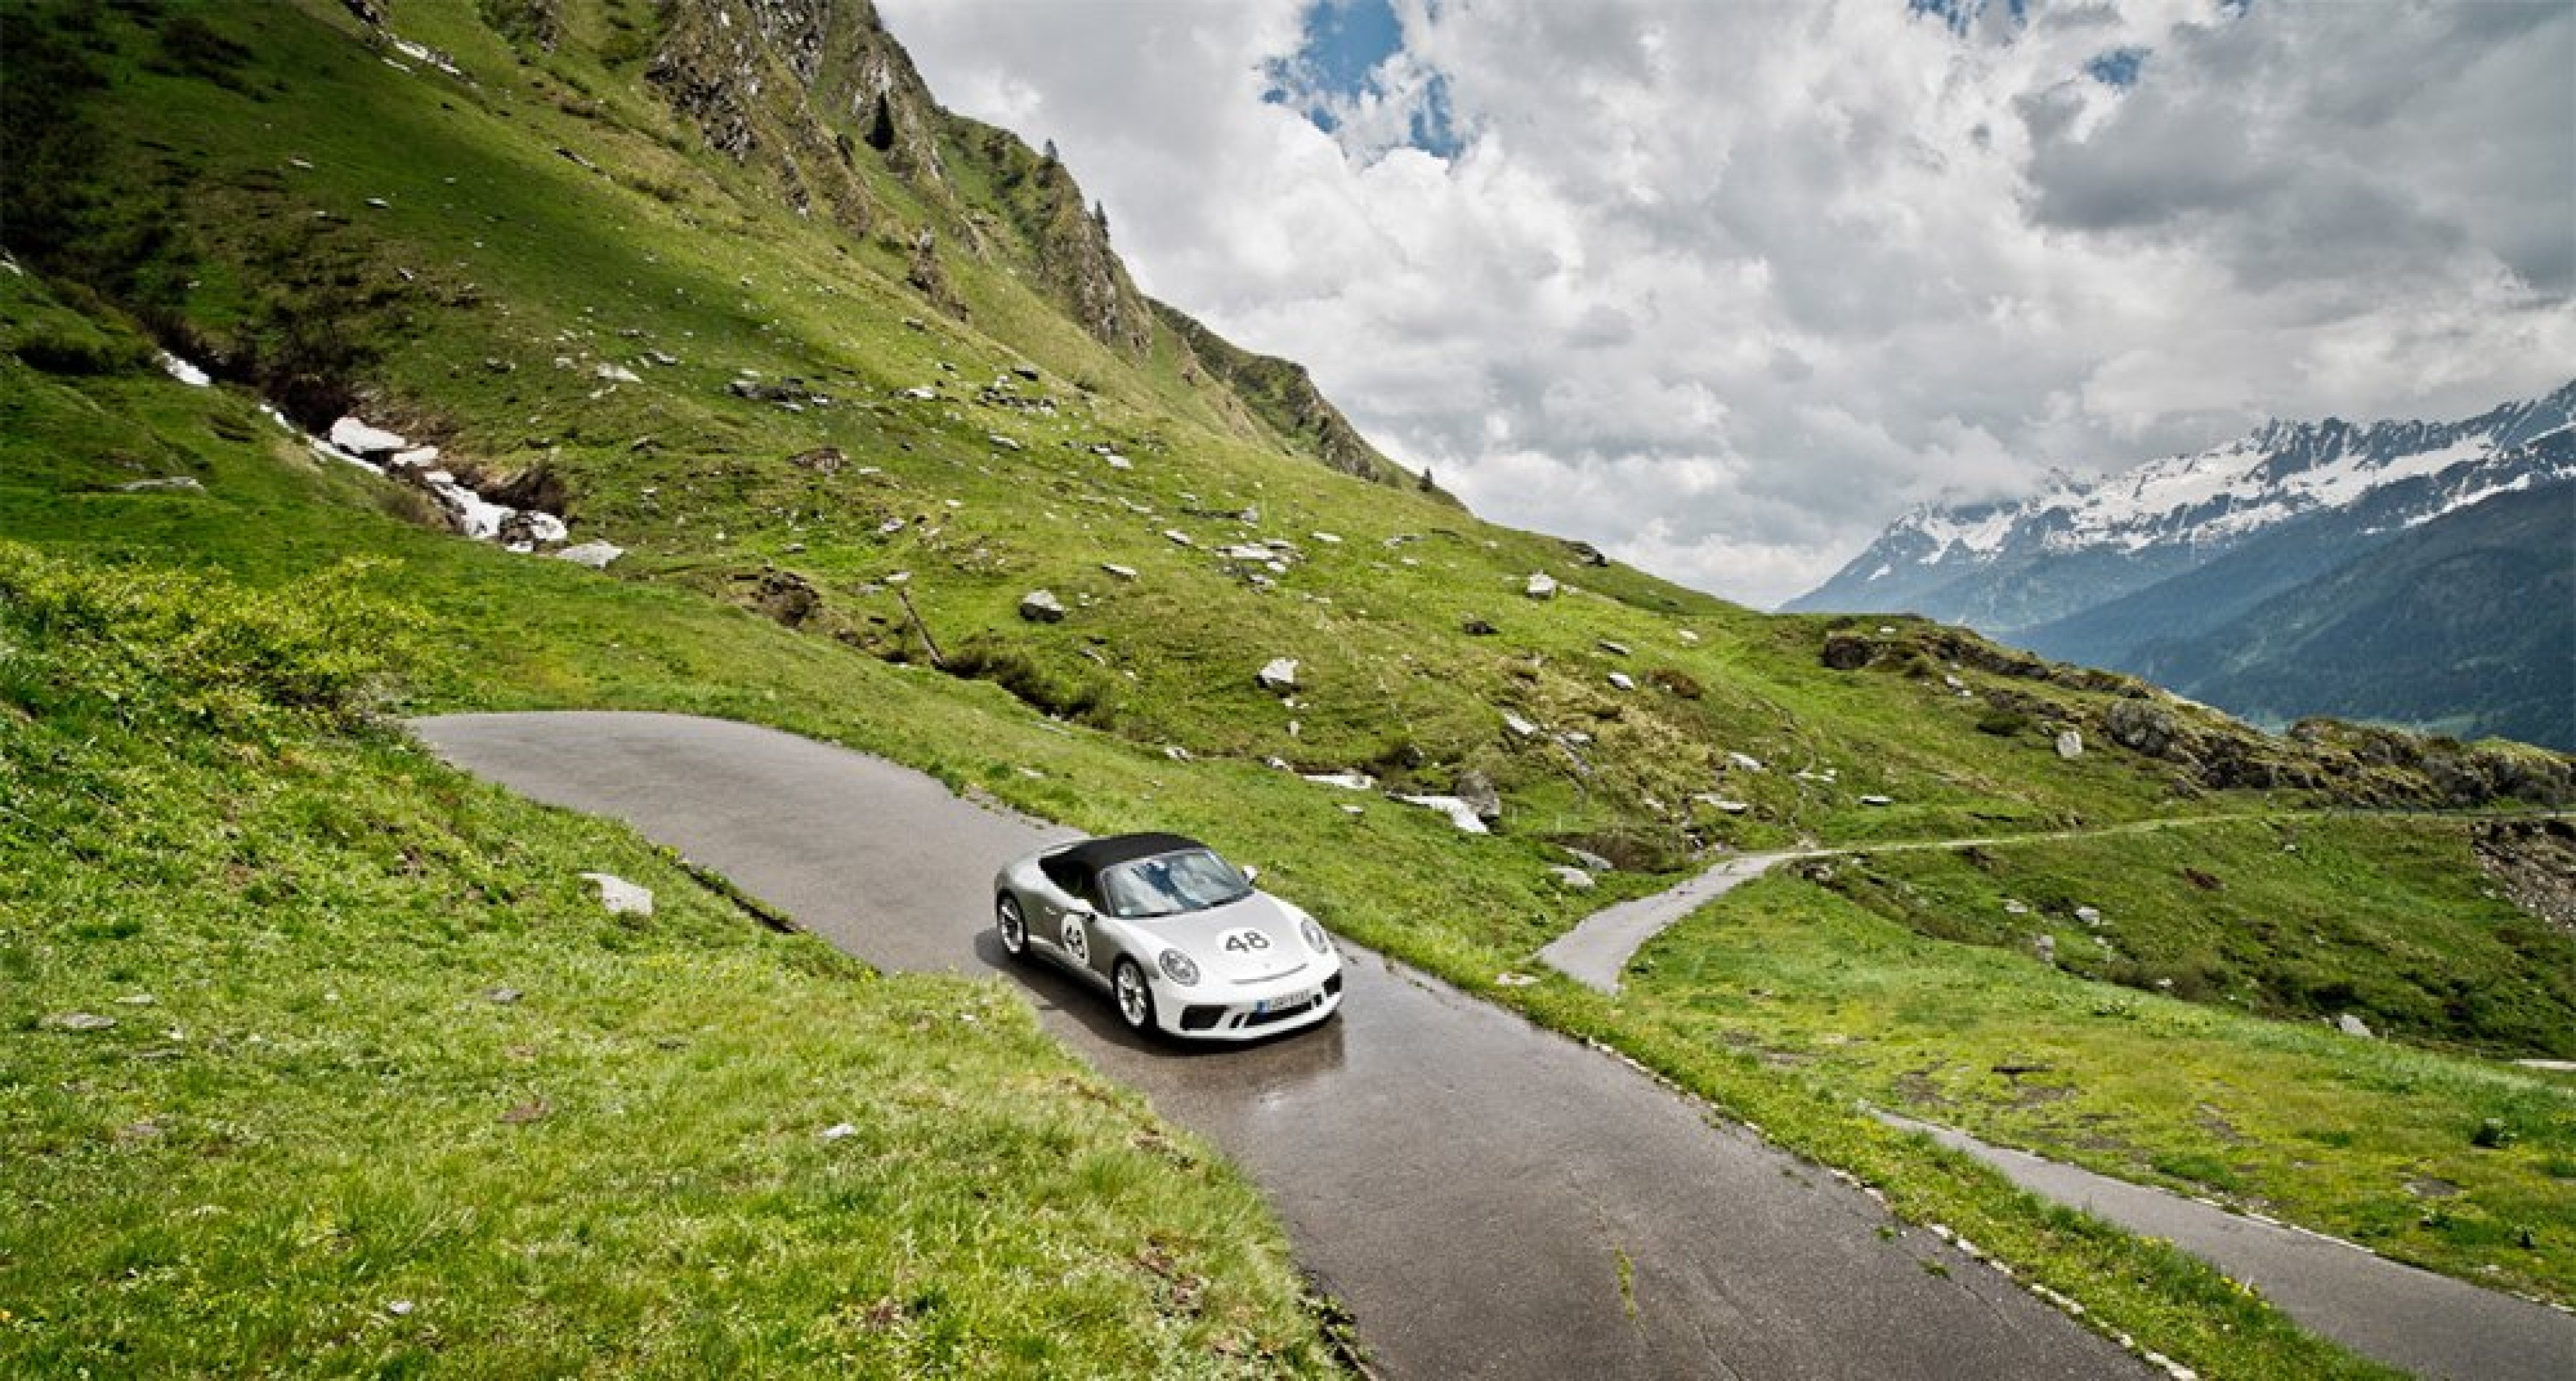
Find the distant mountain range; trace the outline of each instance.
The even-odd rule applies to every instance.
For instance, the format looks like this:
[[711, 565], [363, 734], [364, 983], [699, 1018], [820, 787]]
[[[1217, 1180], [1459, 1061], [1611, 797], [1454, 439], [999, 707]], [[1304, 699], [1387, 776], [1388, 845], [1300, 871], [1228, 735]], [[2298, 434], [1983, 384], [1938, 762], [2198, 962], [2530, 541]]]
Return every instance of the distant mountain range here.
[[2256, 721], [2278, 724], [2311, 714], [2390, 721], [2467, 737], [2500, 736], [2576, 748], [2576, 381], [2552, 393], [2457, 422], [2270, 423], [2238, 441], [2089, 481], [2059, 475], [2045, 492], [2020, 502], [1920, 507], [1903, 516], [1829, 582], [1785, 607], [1792, 611], [1909, 611], [1970, 626], [2052, 657], [2133, 672]]

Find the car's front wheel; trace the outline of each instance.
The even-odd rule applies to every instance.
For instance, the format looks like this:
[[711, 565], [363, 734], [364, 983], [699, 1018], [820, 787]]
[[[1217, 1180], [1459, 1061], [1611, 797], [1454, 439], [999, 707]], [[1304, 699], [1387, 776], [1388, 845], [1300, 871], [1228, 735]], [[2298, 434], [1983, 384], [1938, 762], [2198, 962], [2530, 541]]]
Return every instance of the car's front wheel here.
[[1120, 958], [1113, 975], [1113, 988], [1120, 1016], [1130, 1029], [1141, 1034], [1152, 1034], [1155, 1030], [1154, 999], [1144, 972], [1132, 958]]
[[1027, 957], [1029, 943], [1026, 923], [1017, 901], [1008, 894], [1002, 894], [996, 900], [996, 924], [1002, 946], [1008, 955], [1015, 960]]

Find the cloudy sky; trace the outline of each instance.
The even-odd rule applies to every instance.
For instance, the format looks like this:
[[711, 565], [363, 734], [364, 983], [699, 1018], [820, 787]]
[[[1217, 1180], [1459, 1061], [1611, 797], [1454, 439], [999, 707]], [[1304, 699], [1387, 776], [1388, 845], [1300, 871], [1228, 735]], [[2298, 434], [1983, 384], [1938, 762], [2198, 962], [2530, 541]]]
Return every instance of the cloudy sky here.
[[2227, 440], [2267, 417], [2464, 417], [2576, 376], [2576, 0], [2419, 4], [2390, 0], [2110, 0], [2060, 5], [1993, 0], [879, 0], [944, 104], [1060, 148], [1143, 286], [1249, 348], [1299, 359], [1371, 439], [1498, 521], [1591, 540], [1627, 562], [1764, 607], [1817, 585], [1908, 505], [2028, 493], [2052, 467], [2091, 473]]

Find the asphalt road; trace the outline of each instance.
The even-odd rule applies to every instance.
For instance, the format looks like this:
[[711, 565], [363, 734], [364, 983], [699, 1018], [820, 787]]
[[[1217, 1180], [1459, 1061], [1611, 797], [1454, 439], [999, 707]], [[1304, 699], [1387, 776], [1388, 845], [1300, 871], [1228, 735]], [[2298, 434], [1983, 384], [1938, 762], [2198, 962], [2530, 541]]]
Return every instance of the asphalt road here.
[[1207, 1136], [1250, 1173], [1286, 1224], [1299, 1259], [1346, 1306], [1385, 1377], [2090, 1378], [2149, 1375], [2144, 1364], [1924, 1232], [1904, 1230], [1874, 1202], [1623, 1065], [1344, 942], [1353, 965], [1341, 1017], [1322, 1028], [1251, 1048], [1189, 1051], [1132, 1040], [1106, 1000], [1056, 972], [1006, 964], [990, 931], [992, 871], [1051, 832], [955, 798], [933, 780], [865, 756], [756, 727], [671, 716], [569, 712], [419, 720], [415, 731], [444, 758], [541, 800], [623, 819], [793, 916], [808, 930], [883, 968], [1001, 975], [1025, 989], [1051, 1031], [1107, 1074], [1146, 1093], [1164, 1115]]
[[[1955, 1130], [1883, 1112], [1880, 1117], [1981, 1158], [2033, 1193], [2088, 1211], [2143, 1236], [2163, 1238], [2217, 1266], [2231, 1278], [2252, 1285], [2298, 1323], [2361, 1354], [2423, 1376], [2482, 1381], [2576, 1381], [2576, 1315], [2392, 1261], [2349, 1243], [2008, 1148], [1997, 1147]], [[1615, 993], [1627, 962], [1646, 941], [1712, 900], [1785, 860], [1819, 855], [1812, 851], [1739, 856], [1728, 860], [1669, 890], [1604, 908], [1540, 951], [1551, 965], [1594, 988]], [[1984, 840], [1884, 846], [1876, 850], [1961, 847]]]

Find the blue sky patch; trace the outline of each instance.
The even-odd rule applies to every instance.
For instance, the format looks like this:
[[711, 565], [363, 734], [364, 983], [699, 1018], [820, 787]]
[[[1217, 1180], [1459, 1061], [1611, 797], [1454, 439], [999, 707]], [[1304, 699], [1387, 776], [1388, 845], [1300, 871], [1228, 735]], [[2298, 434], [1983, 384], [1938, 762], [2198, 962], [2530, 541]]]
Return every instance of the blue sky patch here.
[[2085, 71], [2094, 79], [2115, 88], [2125, 89], [2137, 85], [2143, 65], [2150, 54], [2148, 48], [2124, 47], [2097, 55], [2086, 64]]
[[[1262, 99], [1297, 111], [1326, 133], [1340, 133], [1344, 125], [1344, 112], [1364, 100], [1391, 97], [1382, 76], [1386, 63], [1403, 51], [1403, 28], [1389, 0], [1313, 0], [1303, 16], [1299, 47], [1293, 55], [1269, 60], [1262, 69], [1269, 83]], [[1407, 100], [1405, 144], [1446, 159], [1465, 147], [1454, 124], [1446, 75], [1434, 73], [1401, 99]]]

